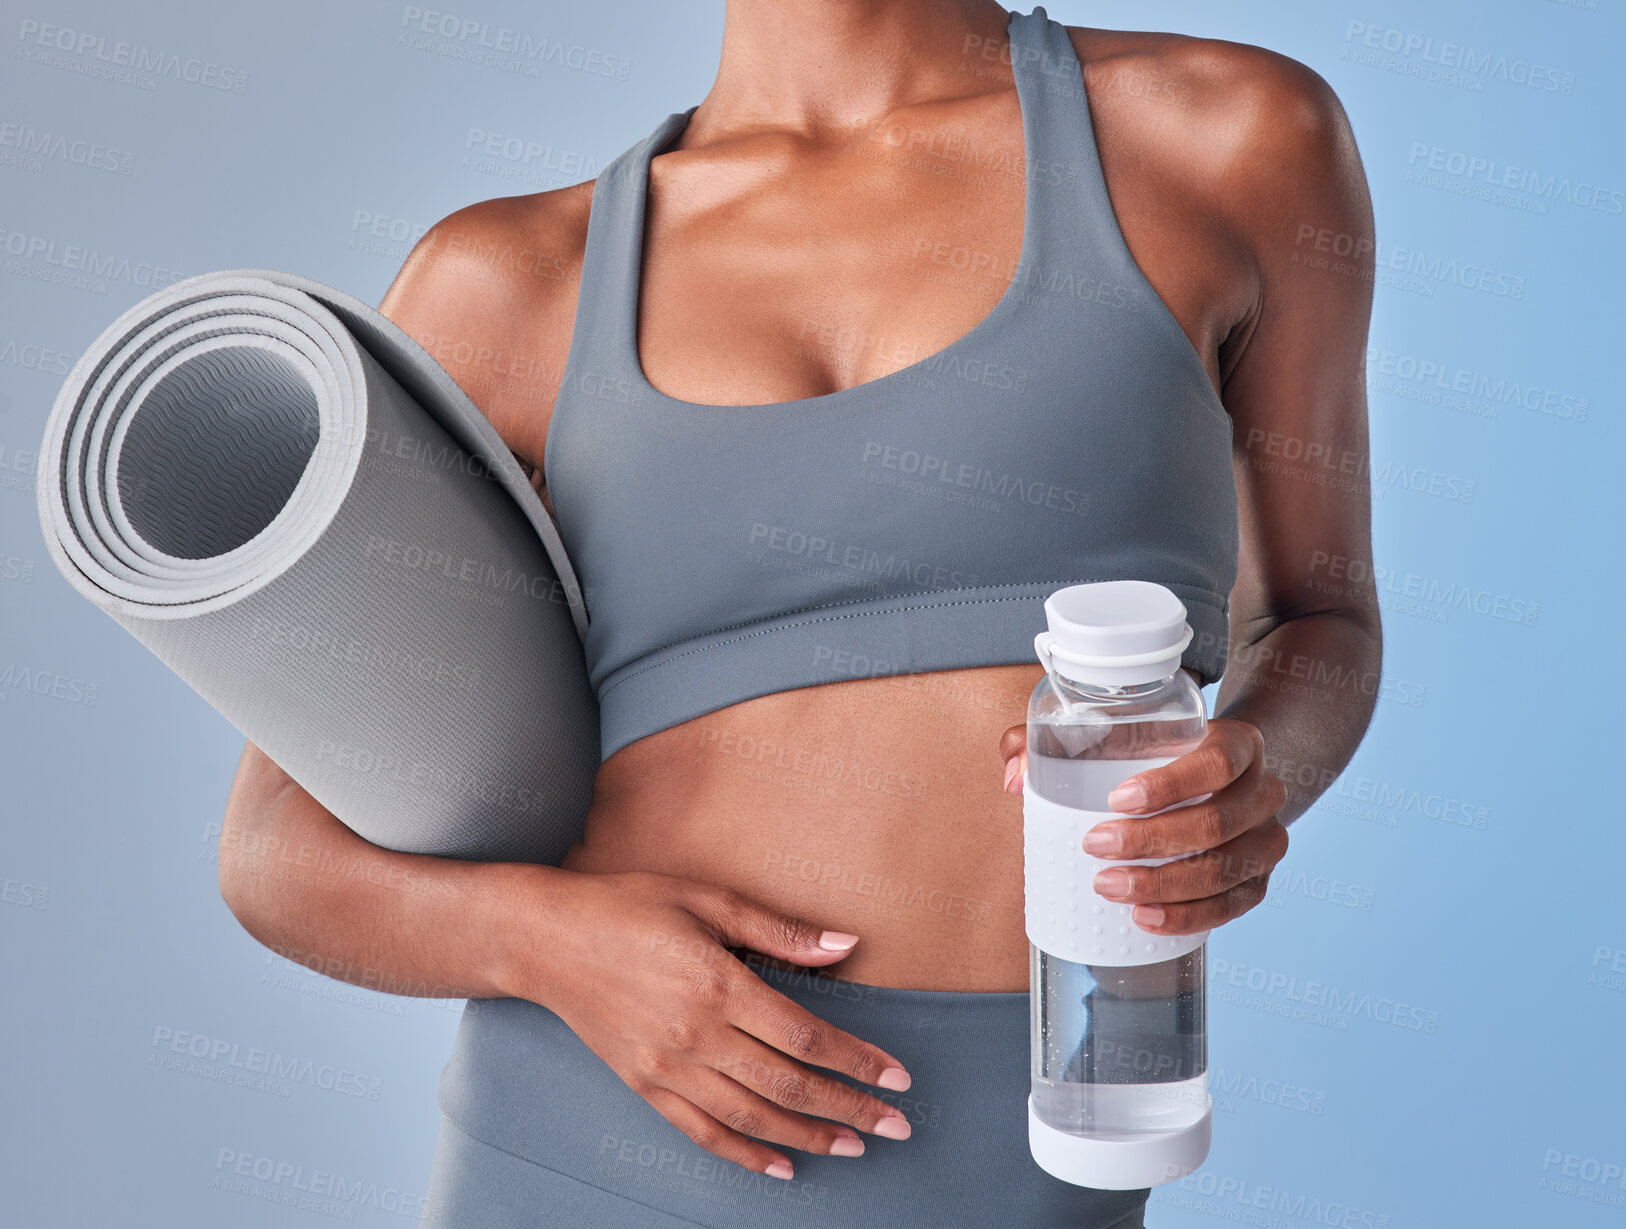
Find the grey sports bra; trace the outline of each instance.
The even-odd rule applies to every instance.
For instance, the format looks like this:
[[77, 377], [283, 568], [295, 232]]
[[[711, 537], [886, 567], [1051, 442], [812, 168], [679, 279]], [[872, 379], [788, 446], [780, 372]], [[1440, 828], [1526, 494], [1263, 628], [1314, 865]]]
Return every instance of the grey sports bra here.
[[572, 342], [545, 446], [544, 473], [564, 544], [579, 573], [589, 621], [583, 648], [601, 708], [602, 757], [652, 733], [750, 697], [849, 678], [1034, 661], [1033, 635], [1044, 627], [1043, 598], [1069, 584], [1130, 577], [1162, 583], [1184, 600], [1194, 635], [1182, 659], [1207, 685], [1223, 673], [1238, 540], [1231, 421], [1188, 338], [1134, 262], [1114, 216], [1101, 171], [1079, 63], [1065, 29], [1038, 7], [1008, 23], [1026, 150], [1025, 222], [1018, 270], [992, 312], [947, 348], [880, 378], [825, 395], [760, 405], [724, 406], [688, 402], [658, 392], [644, 376], [635, 348], [648, 163], [680, 134], [695, 108], [671, 115], [607, 166], [594, 185]]

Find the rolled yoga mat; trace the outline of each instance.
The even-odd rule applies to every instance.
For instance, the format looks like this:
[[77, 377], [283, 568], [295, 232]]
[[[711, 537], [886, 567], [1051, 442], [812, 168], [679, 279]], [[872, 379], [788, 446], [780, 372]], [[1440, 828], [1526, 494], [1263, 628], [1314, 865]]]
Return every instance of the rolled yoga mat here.
[[581, 831], [599, 758], [598, 710], [582, 656], [586, 606], [551, 516], [499, 435], [446, 371], [402, 330], [363, 302], [313, 280], [270, 270], [230, 270], [189, 277], [139, 302], [110, 325], [72, 368], [54, 403], [39, 456], [36, 487], [40, 520], [53, 561], [75, 589], [112, 616], [351, 829], [383, 848], [454, 857], [556, 863]]

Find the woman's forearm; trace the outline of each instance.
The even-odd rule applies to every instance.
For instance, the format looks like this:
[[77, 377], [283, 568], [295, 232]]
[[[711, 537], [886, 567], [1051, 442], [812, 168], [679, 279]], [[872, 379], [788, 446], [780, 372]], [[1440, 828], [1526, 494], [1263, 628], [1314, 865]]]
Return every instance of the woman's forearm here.
[[222, 825], [220, 844], [220, 887], [227, 904], [249, 933], [276, 953], [327, 976], [386, 993], [435, 998], [499, 997], [509, 994], [518, 901], [525, 900], [528, 925], [536, 924], [536, 902], [563, 890], [572, 872], [520, 863], [488, 863], [395, 852], [373, 845], [349, 829], [251, 745], [238, 771]]
[[1307, 810], [1347, 765], [1368, 729], [1379, 692], [1382, 658], [1381, 633], [1376, 615], [1366, 619], [1344, 611], [1325, 611], [1287, 619], [1257, 641], [1233, 649], [1216, 701], [1215, 716], [1245, 721], [1257, 726], [1263, 737], [1265, 767], [1288, 786], [1288, 800], [1278, 817], [1285, 826]]

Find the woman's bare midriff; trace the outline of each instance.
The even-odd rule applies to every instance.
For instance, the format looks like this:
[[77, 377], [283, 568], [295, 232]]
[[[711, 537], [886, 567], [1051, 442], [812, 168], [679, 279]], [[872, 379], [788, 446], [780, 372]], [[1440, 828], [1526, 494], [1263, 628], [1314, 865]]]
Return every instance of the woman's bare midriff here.
[[1005, 729], [1024, 720], [1028, 697], [1043, 671], [1036, 663], [846, 680], [754, 698], [660, 731], [617, 751], [601, 766], [583, 837], [561, 864], [568, 869], [595, 872], [641, 870], [665, 872], [729, 887], [828, 929], [860, 935], [858, 945], [828, 974], [874, 985], [962, 991], [1020, 991], [1028, 988], [1028, 951], [1023, 912], [1021, 799], [1003, 791], [999, 739]]

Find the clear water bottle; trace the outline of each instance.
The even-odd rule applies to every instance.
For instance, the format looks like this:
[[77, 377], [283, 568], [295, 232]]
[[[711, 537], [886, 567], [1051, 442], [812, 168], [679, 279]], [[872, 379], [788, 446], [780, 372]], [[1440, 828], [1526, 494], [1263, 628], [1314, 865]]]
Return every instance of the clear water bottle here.
[[1110, 790], [1137, 772], [1167, 763], [1197, 746], [1205, 733], [1206, 709], [1199, 687], [1179, 664], [1192, 635], [1181, 600], [1160, 584], [1126, 580], [1073, 586], [1054, 592], [1045, 602], [1048, 629], [1034, 638], [1046, 674], [1033, 691], [1028, 712], [1024, 815], [1026, 923], [1030, 946], [1032, 1090], [1029, 1100], [1030, 1147], [1037, 1164], [1059, 1179], [1100, 1189], [1135, 1189], [1175, 1180], [1202, 1164], [1210, 1143], [1211, 1101], [1207, 1087], [1204, 958], [1206, 933], [1161, 937], [1142, 930], [1131, 920], [1132, 906], [1104, 899], [1092, 890], [1095, 873], [1110, 866], [1163, 864], [1172, 858], [1098, 859], [1082, 851], [1083, 833], [1103, 820], [1124, 818], [1107, 807]]

